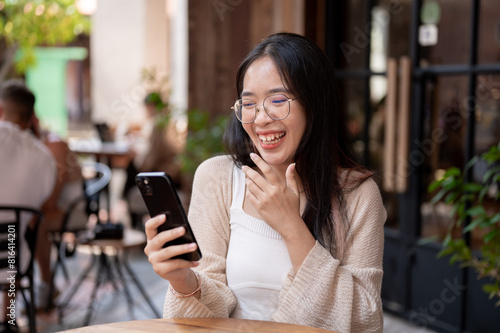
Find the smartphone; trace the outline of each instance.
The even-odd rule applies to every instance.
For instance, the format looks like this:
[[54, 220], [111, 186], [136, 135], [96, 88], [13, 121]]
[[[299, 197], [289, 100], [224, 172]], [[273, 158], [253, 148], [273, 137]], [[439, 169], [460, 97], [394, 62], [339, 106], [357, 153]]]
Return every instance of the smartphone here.
[[[176, 239], [166, 243], [163, 247], [188, 243], [197, 243], [176, 190], [169, 176], [163, 172], [141, 172], [136, 177], [136, 182], [151, 217], [162, 214], [166, 214], [166, 221], [158, 227], [158, 232], [171, 229], [182, 226], [186, 229], [186, 233], [182, 236]], [[196, 251], [173, 257], [191, 261], [197, 261], [201, 259], [202, 255], [198, 245]]]

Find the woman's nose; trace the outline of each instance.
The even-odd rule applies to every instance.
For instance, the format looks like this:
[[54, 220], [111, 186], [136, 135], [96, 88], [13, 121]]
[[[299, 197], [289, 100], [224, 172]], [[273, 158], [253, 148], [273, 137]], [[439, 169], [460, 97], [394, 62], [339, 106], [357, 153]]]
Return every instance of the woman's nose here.
[[263, 104], [259, 104], [261, 105], [256, 105], [256, 115], [255, 122], [258, 123], [263, 124], [271, 122], [273, 120], [267, 113], [264, 108]]

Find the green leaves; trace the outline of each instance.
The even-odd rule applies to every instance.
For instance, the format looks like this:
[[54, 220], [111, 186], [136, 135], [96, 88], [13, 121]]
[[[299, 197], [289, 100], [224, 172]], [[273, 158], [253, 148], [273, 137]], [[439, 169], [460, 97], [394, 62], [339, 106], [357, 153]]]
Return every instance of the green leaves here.
[[16, 69], [22, 73], [28, 67], [34, 64], [33, 49], [36, 46], [45, 46], [64, 45], [72, 41], [80, 34], [89, 32], [90, 28], [90, 20], [79, 13], [76, 8], [74, 0], [61, 0], [3, 1], [0, 0], [0, 38], [4, 39], [8, 48], [14, 47], [18, 48], [22, 51], [20, 56], [16, 60]]
[[476, 206], [471, 208], [466, 211], [466, 214], [473, 217], [481, 216], [481, 217], [486, 215], [486, 213], [484, 207], [480, 206]]
[[214, 118], [210, 118], [210, 113], [195, 109], [188, 111], [188, 136], [186, 142], [185, 152], [180, 157], [183, 172], [189, 174], [194, 174], [198, 165], [205, 160], [215, 155], [224, 151], [222, 139], [227, 120], [227, 116], [221, 116]]
[[[499, 176], [500, 174], [500, 166], [497, 166], [490, 169], [484, 174], [483, 179], [482, 178], [483, 183], [486, 183], [493, 179], [495, 176], [495, 178]], [[498, 181], [498, 178], [497, 179]]]
[[490, 165], [500, 160], [500, 142], [498, 145], [490, 147], [489, 151], [483, 154], [482, 157], [483, 159], [487, 161], [489, 165]]
[[[497, 202], [500, 198], [498, 191], [498, 183], [500, 179], [500, 142], [480, 156], [476, 156], [467, 163], [463, 171], [455, 167], [450, 168], [443, 174], [442, 178], [435, 181], [428, 187], [428, 192], [437, 192], [431, 200], [432, 205], [441, 202], [452, 206], [451, 216], [455, 217], [449, 226], [447, 235], [443, 241], [443, 249], [439, 252], [438, 257], [450, 256], [450, 263], [459, 262], [462, 267], [473, 267], [476, 271], [479, 278], [488, 277], [493, 279], [494, 283], [485, 285], [483, 289], [492, 298], [496, 296], [499, 300], [495, 305], [500, 306], [500, 290], [499, 286], [500, 276], [500, 214]], [[476, 232], [483, 235], [484, 242], [478, 255], [474, 252], [462, 237], [458, 238], [451, 233], [462, 228], [462, 234]], [[464, 176], [474, 165], [483, 160], [488, 167], [480, 182], [466, 182]], [[484, 205], [489, 201], [489, 206]]]
[[484, 239], [485, 243], [489, 243], [491, 241], [496, 238], [500, 238], [500, 230], [496, 229], [494, 229], [489, 232], [489, 233], [485, 235]]

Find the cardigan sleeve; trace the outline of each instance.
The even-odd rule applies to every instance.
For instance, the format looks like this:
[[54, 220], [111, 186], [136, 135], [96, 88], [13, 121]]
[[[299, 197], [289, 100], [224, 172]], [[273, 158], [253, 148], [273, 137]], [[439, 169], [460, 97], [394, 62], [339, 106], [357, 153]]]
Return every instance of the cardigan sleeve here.
[[326, 249], [317, 242], [306, 258], [296, 274], [291, 270], [284, 280], [280, 297], [279, 308], [272, 318], [275, 321], [305, 325], [328, 329], [344, 333], [375, 332], [383, 332], [383, 316], [380, 292], [383, 273], [382, 266], [384, 238], [383, 226], [386, 220], [386, 213], [378, 187], [373, 180], [369, 179], [363, 183], [355, 190], [346, 196], [347, 208], [350, 219], [350, 228], [346, 237], [345, 259], [341, 262], [334, 257]]
[[236, 300], [232, 292], [227, 285], [226, 273], [226, 258], [229, 241], [230, 231], [229, 223], [232, 192], [232, 171], [233, 163], [226, 155], [207, 160], [198, 167], [194, 179], [188, 219], [203, 256], [197, 269], [201, 280], [201, 296], [199, 300], [194, 297], [178, 298], [167, 292], [164, 305], [163, 318], [196, 317], [211, 317], [228, 318], [236, 304]]

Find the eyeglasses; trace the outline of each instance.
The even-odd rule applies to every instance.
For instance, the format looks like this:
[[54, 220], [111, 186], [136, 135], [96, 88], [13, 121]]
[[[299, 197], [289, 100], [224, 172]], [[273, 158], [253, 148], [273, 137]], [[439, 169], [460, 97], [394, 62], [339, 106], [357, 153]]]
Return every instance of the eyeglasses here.
[[[290, 102], [296, 99], [296, 98], [289, 99], [288, 97], [282, 94], [273, 94], [265, 98], [262, 105], [267, 115], [274, 120], [282, 120], [288, 117], [290, 110]], [[238, 120], [244, 124], [246, 124], [254, 122], [256, 118], [258, 104], [249, 99], [238, 99], [231, 108], [235, 113]]]

